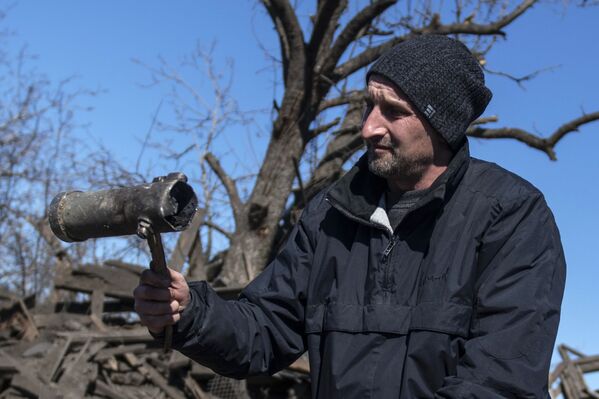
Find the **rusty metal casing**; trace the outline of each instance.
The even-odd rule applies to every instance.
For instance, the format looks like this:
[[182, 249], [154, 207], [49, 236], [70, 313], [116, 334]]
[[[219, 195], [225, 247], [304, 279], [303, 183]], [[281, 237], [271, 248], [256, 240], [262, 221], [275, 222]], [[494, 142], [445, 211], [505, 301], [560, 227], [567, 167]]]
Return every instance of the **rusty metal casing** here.
[[167, 176], [154, 179], [152, 183], [129, 187], [91, 192], [72, 191], [59, 193], [53, 200], [49, 208], [49, 218], [51, 229], [57, 237], [66, 242], [84, 241], [91, 238], [110, 237], [136, 234], [140, 220], [148, 221], [156, 233], [180, 231], [188, 226], [197, 208], [198, 200], [192, 188], [188, 185], [186, 176], [181, 173], [172, 173]]

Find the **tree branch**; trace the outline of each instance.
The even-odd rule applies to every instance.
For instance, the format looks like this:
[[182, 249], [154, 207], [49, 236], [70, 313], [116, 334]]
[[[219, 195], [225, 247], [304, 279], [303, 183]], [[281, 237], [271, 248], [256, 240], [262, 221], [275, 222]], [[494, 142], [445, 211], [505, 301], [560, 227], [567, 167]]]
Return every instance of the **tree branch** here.
[[394, 46], [404, 41], [410, 36], [405, 35], [404, 36], [396, 37], [378, 46], [370, 47], [354, 57], [335, 68], [330, 77], [331, 80], [335, 83], [347, 77], [361, 68], [367, 66], [382, 55], [386, 51], [390, 49]]
[[578, 128], [583, 125], [589, 123], [599, 120], [599, 111], [588, 114], [585, 114], [578, 118], [566, 123], [561, 126], [548, 138], [548, 142], [553, 146], [554, 146], [567, 134], [571, 132], [578, 131]]
[[493, 122], [497, 122], [498, 121], [498, 117], [496, 116], [490, 116], [486, 117], [482, 117], [475, 120], [470, 124], [471, 127], [476, 125], [480, 125]]
[[71, 268], [73, 264], [72, 260], [65, 249], [63, 248], [62, 244], [52, 231], [47, 217], [41, 218], [36, 218], [30, 215], [26, 215], [25, 218], [36, 230], [44, 240], [52, 252], [52, 255], [57, 258], [58, 261], [63, 263], [65, 267]]
[[306, 202], [305, 190], [304, 187], [303, 180], [301, 176], [301, 172], [297, 160], [294, 158], [292, 158], [296, 175], [298, 181], [299, 189], [299, 200], [302, 205], [300, 206], [305, 206]]
[[329, 130], [340, 122], [340, 118], [338, 117], [332, 121], [326, 124], [322, 125], [319, 126], [309, 132], [310, 137], [313, 138]]
[[[360, 135], [360, 124], [362, 116], [362, 104], [357, 103], [351, 103], [343, 121], [340, 129], [332, 133], [332, 139], [329, 143], [324, 153], [305, 188], [305, 200], [309, 201], [313, 196], [327, 185], [331, 183], [341, 175], [343, 164], [357, 151], [363, 146], [363, 141]], [[295, 201], [296, 207], [299, 201]]]
[[209, 221], [206, 221], [202, 224], [213, 229], [217, 231], [226, 237], [227, 239], [232, 240], [233, 238], [233, 233], [226, 230], [224, 228]]
[[341, 15], [347, 6], [347, 0], [326, 0], [318, 2], [318, 10], [316, 15], [314, 18], [314, 26], [308, 47], [308, 51], [316, 58], [320, 58], [318, 55], [322, 49], [327, 49], [332, 41], [335, 32], [338, 26], [338, 22]]
[[552, 66], [537, 70], [523, 76], [518, 77], [505, 72], [499, 71], [495, 71], [488, 68], [484, 68], [487, 73], [507, 78], [515, 82], [520, 88], [524, 89], [524, 82], [531, 80], [535, 78], [539, 75], [544, 72], [551, 71], [555, 70], [558, 66]]
[[292, 68], [293, 59], [299, 55], [298, 51], [303, 53], [304, 41], [301, 26], [293, 9], [287, 0], [261, 0], [266, 8], [274, 24], [278, 34], [281, 46], [283, 66], [283, 73], [284, 81], [287, 82], [287, 77], [289, 73], [289, 69]]
[[438, 18], [433, 18], [429, 25], [418, 28], [410, 28], [410, 33], [405, 35], [394, 38], [378, 46], [368, 48], [361, 53], [339, 66], [335, 69], [330, 77], [334, 82], [338, 82], [359, 69], [368, 65], [389, 49], [407, 39], [412, 35], [429, 34], [442, 34], [446, 35], [459, 33], [464, 34], [481, 35], [498, 35], [505, 36], [503, 29], [535, 4], [539, 0], [525, 0], [510, 13], [493, 22], [486, 24], [476, 24], [467, 19], [462, 22], [444, 25], [439, 23]]
[[333, 69], [349, 45], [356, 40], [362, 30], [374, 21], [373, 20], [387, 9], [397, 2], [397, 0], [378, 0], [363, 9], [351, 19], [336, 39], [330, 51], [322, 54], [323, 63], [329, 67], [325, 67], [325, 74], [327, 69]]
[[586, 114], [562, 125], [553, 133], [547, 138], [543, 138], [519, 128], [505, 128], [487, 129], [480, 127], [469, 128], [466, 134], [472, 137], [488, 139], [505, 138], [510, 138], [521, 142], [531, 147], [545, 152], [551, 160], [557, 160], [556, 154], [554, 149], [558, 142], [562, 139], [570, 132], [578, 131], [579, 126], [599, 120], [599, 111], [590, 114]]
[[360, 102], [365, 98], [366, 92], [365, 90], [353, 90], [339, 97], [322, 101], [318, 109], [319, 113], [329, 108], [347, 104], [353, 102]]
[[243, 204], [239, 196], [237, 188], [234, 181], [228, 175], [224, 170], [216, 157], [211, 153], [209, 152], [205, 154], [204, 158], [222, 183], [229, 197], [235, 221], [238, 225], [243, 209]]

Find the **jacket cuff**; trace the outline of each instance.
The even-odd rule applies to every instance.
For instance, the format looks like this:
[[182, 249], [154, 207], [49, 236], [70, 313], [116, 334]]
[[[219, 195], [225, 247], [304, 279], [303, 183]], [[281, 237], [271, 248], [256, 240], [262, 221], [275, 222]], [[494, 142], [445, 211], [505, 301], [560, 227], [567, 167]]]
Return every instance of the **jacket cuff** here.
[[[200, 328], [203, 324], [206, 307], [205, 295], [207, 282], [203, 281], [188, 282], [190, 293], [190, 302], [180, 314], [180, 320], [173, 325], [173, 336], [172, 349], [179, 349], [185, 344], [187, 336], [195, 330]], [[160, 342], [164, 342], [164, 332], [156, 334], [148, 330], [151, 336]]]

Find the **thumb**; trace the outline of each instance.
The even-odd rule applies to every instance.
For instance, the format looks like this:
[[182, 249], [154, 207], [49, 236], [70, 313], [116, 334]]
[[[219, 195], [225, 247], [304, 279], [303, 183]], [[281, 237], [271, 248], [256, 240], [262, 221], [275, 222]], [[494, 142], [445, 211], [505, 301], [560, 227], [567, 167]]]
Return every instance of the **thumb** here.
[[170, 279], [172, 283], [176, 283], [185, 282], [185, 278], [184, 278], [183, 274], [170, 267], [167, 267]]
[[190, 301], [190, 296], [189, 287], [185, 278], [181, 273], [171, 268], [167, 268], [169, 272], [171, 281], [170, 282], [169, 289], [172, 298], [180, 303], [181, 308], [184, 308]]

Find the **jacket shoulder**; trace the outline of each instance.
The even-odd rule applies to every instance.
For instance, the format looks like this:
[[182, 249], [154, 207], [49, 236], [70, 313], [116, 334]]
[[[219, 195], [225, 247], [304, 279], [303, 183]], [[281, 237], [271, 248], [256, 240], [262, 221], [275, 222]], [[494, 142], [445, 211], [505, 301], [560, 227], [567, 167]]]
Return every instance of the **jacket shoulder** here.
[[309, 234], [310, 236], [314, 236], [318, 235], [318, 231], [322, 222], [326, 219], [328, 213], [332, 207], [326, 199], [326, 197], [330, 187], [326, 187], [309, 200], [306, 205], [301, 211], [298, 221]]
[[542, 196], [541, 191], [528, 181], [514, 173], [494, 163], [474, 158], [471, 158], [469, 167], [464, 178], [464, 184], [469, 190], [480, 193], [490, 199], [502, 204], [508, 203], [525, 198], [536, 197]]

